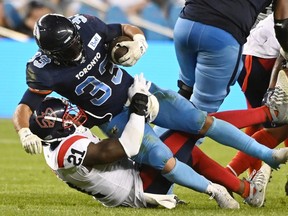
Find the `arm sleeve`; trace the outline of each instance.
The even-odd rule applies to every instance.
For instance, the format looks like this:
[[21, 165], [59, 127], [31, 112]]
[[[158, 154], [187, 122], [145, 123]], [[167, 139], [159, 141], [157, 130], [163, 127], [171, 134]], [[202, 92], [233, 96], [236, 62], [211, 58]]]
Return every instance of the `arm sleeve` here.
[[144, 133], [145, 124], [145, 120], [144, 116], [141, 116], [134, 113], [130, 113], [130, 118], [124, 129], [124, 130], [119, 140], [125, 151], [128, 157], [131, 157], [136, 155], [139, 151], [142, 141]]
[[46, 96], [46, 95], [34, 93], [32, 92], [28, 89], [27, 89], [19, 103], [20, 104], [25, 104], [30, 107], [31, 110], [33, 111], [38, 108], [38, 107], [44, 99]]

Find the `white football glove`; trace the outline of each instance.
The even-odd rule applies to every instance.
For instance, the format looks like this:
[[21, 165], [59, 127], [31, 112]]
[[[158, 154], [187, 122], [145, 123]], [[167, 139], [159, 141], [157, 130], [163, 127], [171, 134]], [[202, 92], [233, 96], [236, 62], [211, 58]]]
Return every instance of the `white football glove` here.
[[128, 103], [125, 104], [128, 105], [129, 105], [132, 98], [136, 93], [140, 93], [145, 94], [148, 96], [147, 113], [146, 117], [148, 122], [150, 122], [154, 121], [158, 114], [159, 110], [159, 103], [157, 98], [149, 92], [150, 86], [151, 86], [151, 82], [147, 82], [142, 72], [140, 75], [135, 75], [134, 78], [134, 83], [129, 87], [128, 92]]
[[146, 50], [148, 47], [148, 45], [144, 36], [145, 35], [139, 34], [137, 34], [133, 36], [133, 41], [123, 41], [119, 43], [119, 46], [124, 46], [128, 48], [128, 52], [123, 56], [119, 59], [119, 63], [124, 66], [133, 66], [140, 58], [146, 51]]
[[148, 96], [152, 94], [149, 91], [151, 84], [151, 82], [147, 82], [142, 72], [140, 75], [136, 75], [134, 76], [134, 80], [133, 84], [129, 87], [128, 92], [128, 97], [131, 102], [133, 96], [137, 93], [141, 93], [146, 95]]
[[18, 131], [18, 134], [23, 147], [26, 152], [32, 154], [40, 154], [42, 151], [42, 142], [41, 144], [42, 139], [41, 139], [36, 135], [31, 132], [29, 128], [23, 128]]

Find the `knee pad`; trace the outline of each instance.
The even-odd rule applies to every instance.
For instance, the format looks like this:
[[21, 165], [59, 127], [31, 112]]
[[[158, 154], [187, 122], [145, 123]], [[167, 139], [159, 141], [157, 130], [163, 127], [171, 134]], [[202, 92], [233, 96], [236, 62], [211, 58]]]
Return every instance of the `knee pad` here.
[[179, 89], [178, 93], [187, 99], [190, 100], [191, 94], [192, 96], [193, 88], [186, 85], [186, 83], [185, 85], [183, 81], [179, 80], [178, 79], [177, 87], [178, 85]]

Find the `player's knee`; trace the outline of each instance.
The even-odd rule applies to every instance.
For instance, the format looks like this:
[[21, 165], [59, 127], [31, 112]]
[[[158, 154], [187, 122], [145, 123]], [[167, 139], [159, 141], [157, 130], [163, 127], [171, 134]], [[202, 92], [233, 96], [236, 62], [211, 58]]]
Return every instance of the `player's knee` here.
[[169, 159], [165, 165], [162, 171], [163, 174], [169, 173], [175, 166], [176, 164], [176, 159], [173, 157]]
[[207, 134], [206, 133], [209, 129], [213, 123], [214, 120], [212, 116], [207, 116], [207, 119], [206, 117], [205, 122], [203, 126], [199, 132], [199, 134], [203, 135]]
[[162, 171], [164, 168], [166, 164], [169, 160], [169, 159], [173, 158], [173, 155], [170, 149], [163, 144], [163, 146], [159, 147], [161, 146], [154, 147], [149, 153], [149, 163], [155, 168]]

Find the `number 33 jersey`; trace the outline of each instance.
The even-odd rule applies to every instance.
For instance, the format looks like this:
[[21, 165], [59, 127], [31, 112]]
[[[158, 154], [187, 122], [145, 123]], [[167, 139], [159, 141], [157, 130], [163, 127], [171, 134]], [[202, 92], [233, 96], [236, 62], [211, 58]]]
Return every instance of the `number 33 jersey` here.
[[105, 206], [112, 207], [123, 205], [121, 206], [140, 207], [147, 207], [143, 197], [143, 185], [137, 169], [133, 161], [126, 158], [116, 162], [105, 165], [98, 165], [93, 167], [90, 171], [81, 164], [86, 154], [88, 145], [93, 141], [96, 146], [100, 139], [93, 136], [89, 130], [84, 133], [75, 133], [62, 140], [60, 144], [53, 150], [48, 146], [44, 146], [44, 154], [46, 162], [56, 175], [71, 187], [81, 192], [91, 195]]
[[30, 91], [37, 93], [48, 94], [54, 91], [60, 95], [69, 99], [71, 103], [78, 105], [94, 117], [93, 125], [99, 125], [108, 121], [114, 116], [121, 112], [128, 97], [127, 93], [130, 86], [133, 82], [133, 77], [124, 70], [111, 62], [108, 51], [108, 44], [114, 38], [122, 34], [121, 24], [106, 24], [96, 17], [82, 14], [78, 14], [69, 18], [76, 26], [79, 32], [83, 47], [83, 54], [84, 58], [81, 62], [68, 64], [54, 60], [40, 50], [35, 54], [33, 58], [28, 61], [26, 68], [26, 82]]

